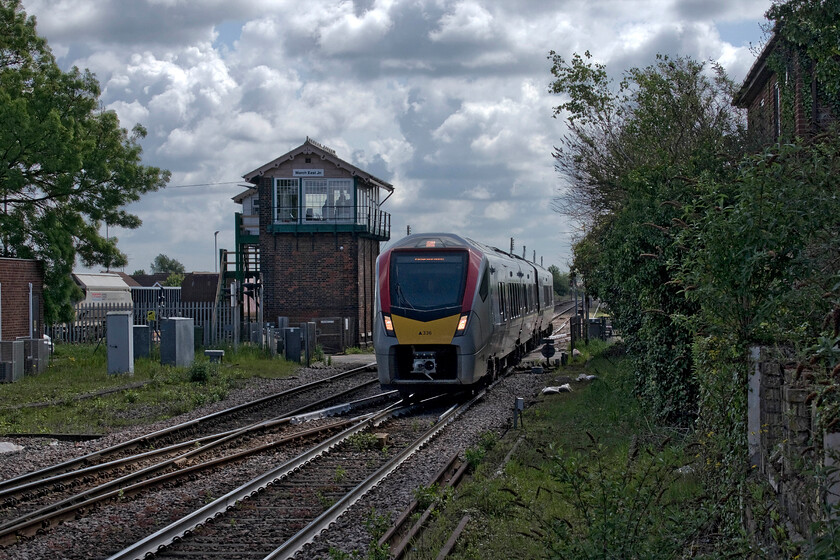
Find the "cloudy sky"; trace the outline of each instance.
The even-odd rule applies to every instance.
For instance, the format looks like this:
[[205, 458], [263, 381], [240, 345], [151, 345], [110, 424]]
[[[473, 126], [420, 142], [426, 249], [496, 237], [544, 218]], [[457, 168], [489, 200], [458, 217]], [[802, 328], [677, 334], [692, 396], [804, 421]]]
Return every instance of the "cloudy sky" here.
[[771, 0], [306, 0], [22, 0], [63, 67], [89, 68], [102, 86], [102, 105], [116, 111], [125, 129], [141, 122], [149, 133], [142, 143], [145, 163], [172, 171], [170, 186], [129, 207], [144, 220], [140, 229], [111, 231], [130, 260], [125, 272], [146, 268], [159, 253], [178, 259], [189, 270], [214, 270], [214, 232], [219, 229], [218, 246], [233, 249], [233, 213], [240, 208], [230, 198], [243, 190], [241, 176], [301, 144], [308, 136], [334, 149], [338, 156], [395, 185], [395, 191], [383, 208], [392, 214], [392, 240], [404, 236], [408, 224], [413, 232], [452, 231], [506, 249], [514, 237], [517, 250], [566, 270], [577, 226], [551, 210], [552, 199], [563, 184], [554, 170], [551, 150], [565, 132], [562, 119], [552, 119], [552, 108], [562, 100], [546, 93], [551, 77], [547, 54], [552, 49], [566, 57], [588, 50], [613, 73], [654, 62], [656, 52], [719, 61], [736, 81], [742, 80], [755, 57], [749, 46], [762, 43], [761, 23]]

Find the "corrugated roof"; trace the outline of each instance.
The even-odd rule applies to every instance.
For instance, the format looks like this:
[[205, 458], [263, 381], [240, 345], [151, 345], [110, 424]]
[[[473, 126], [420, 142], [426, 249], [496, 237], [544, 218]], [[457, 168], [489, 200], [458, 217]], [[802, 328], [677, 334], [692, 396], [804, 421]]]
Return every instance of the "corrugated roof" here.
[[102, 289], [117, 290], [121, 289], [126, 291], [130, 291], [130, 287], [126, 283], [118, 274], [104, 273], [99, 274], [89, 273], [73, 273], [73, 276], [78, 284], [85, 289]]

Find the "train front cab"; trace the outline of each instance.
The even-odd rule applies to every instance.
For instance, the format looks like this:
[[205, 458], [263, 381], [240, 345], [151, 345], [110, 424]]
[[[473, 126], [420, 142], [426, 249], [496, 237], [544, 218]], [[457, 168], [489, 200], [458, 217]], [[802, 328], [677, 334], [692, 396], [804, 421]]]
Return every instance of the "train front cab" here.
[[437, 251], [393, 250], [386, 259], [380, 259], [376, 267], [387, 267], [387, 271], [378, 269], [377, 314], [375, 324], [374, 341], [381, 385], [385, 388], [398, 389], [404, 393], [457, 391], [475, 383], [486, 371], [485, 349], [492, 324], [481, 308], [489, 306], [488, 278], [481, 254], [468, 248]]

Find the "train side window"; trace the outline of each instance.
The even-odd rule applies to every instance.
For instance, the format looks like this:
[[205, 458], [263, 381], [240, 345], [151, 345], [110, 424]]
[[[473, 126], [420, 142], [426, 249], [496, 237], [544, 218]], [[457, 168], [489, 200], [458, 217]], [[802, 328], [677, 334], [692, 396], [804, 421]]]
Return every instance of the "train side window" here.
[[514, 288], [515, 313], [514, 315], [518, 317], [522, 315], [521, 292], [521, 285], [515, 285]]
[[519, 317], [521, 314], [521, 308], [520, 299], [519, 286], [515, 284], [512, 288], [513, 290], [514, 312], [514, 316]]
[[499, 310], [500, 316], [504, 319], [506, 315], [505, 308], [506, 301], [505, 294], [505, 284], [500, 282], [498, 286], [499, 300]]
[[508, 287], [509, 312], [510, 318], [515, 318], [517, 315], [516, 294], [515, 290], [515, 286], [509, 284]]
[[487, 269], [485, 269], [480, 283], [479, 292], [482, 301], [485, 301], [489, 292], [489, 284], [488, 273]]

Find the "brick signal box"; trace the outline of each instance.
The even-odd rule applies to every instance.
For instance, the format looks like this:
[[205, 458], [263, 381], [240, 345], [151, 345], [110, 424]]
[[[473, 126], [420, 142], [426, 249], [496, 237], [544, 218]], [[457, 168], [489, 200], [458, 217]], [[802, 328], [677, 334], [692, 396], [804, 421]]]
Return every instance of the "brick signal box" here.
[[258, 239], [250, 238], [259, 246], [259, 265], [263, 294], [264, 317], [269, 321], [281, 316], [288, 317], [291, 324], [322, 319], [354, 334], [345, 344], [362, 346], [370, 344], [374, 311], [375, 263], [379, 253], [379, 243], [390, 239], [390, 215], [380, 209], [382, 190], [389, 196], [394, 187], [337, 157], [334, 151], [308, 138], [302, 145], [244, 176], [257, 190], [251, 194], [251, 210], [258, 218]]

